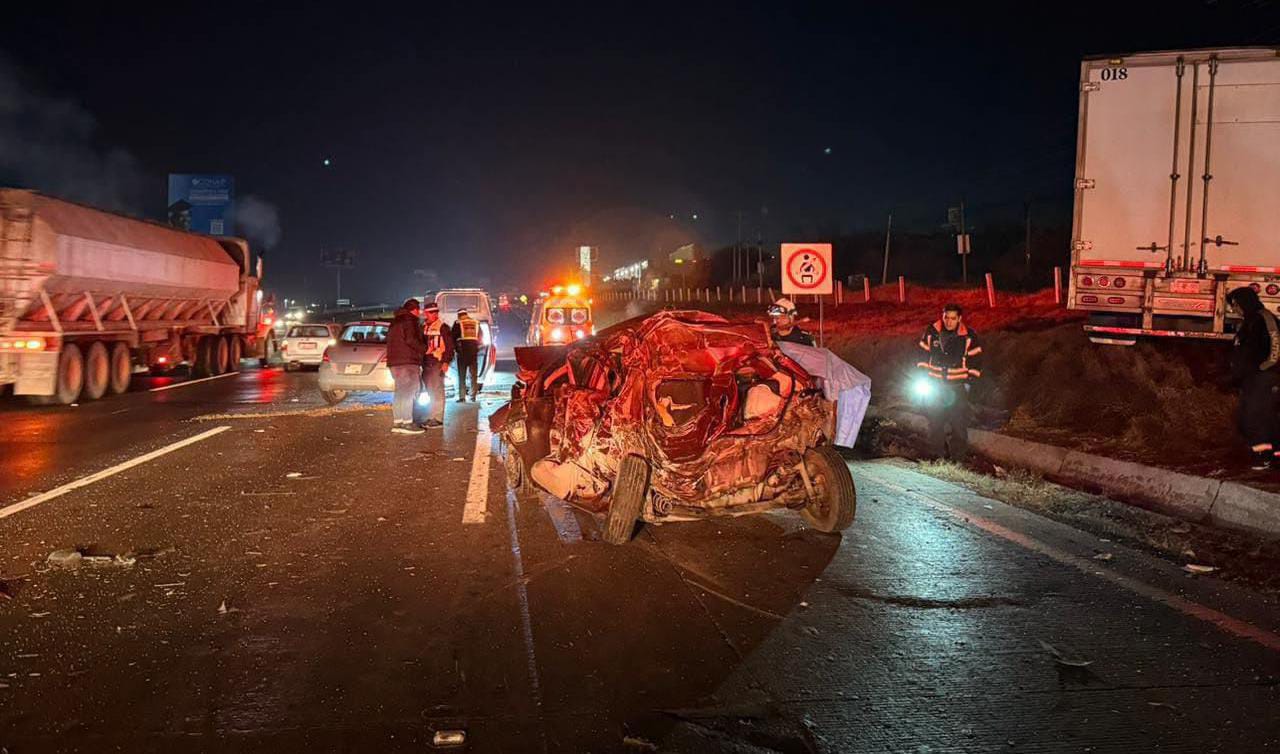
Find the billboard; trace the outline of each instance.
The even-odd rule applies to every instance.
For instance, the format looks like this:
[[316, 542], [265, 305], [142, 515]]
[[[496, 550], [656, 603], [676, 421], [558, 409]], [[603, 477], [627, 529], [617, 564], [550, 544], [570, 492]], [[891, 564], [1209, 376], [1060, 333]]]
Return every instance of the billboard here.
[[212, 235], [233, 235], [235, 231], [233, 203], [234, 199], [234, 178], [225, 175], [187, 174], [169, 174], [168, 179], [168, 224], [181, 229]]

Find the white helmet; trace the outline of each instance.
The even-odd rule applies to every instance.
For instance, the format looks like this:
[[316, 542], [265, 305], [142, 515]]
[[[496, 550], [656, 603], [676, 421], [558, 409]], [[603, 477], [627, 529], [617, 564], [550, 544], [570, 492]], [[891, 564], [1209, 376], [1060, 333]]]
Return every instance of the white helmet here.
[[796, 314], [796, 305], [789, 299], [784, 297], [776, 300], [768, 309], [768, 314], [772, 316], [792, 315]]

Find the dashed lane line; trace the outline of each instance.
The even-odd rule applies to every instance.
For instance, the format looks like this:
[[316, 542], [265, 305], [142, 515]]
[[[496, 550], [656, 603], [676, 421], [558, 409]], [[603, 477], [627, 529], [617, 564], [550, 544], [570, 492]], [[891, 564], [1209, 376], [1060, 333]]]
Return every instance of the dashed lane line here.
[[153, 388], [150, 388], [149, 392], [156, 392], [169, 390], [232, 376], [240, 373], [236, 371], [214, 376], [180, 382]]
[[462, 519], [462, 524], [483, 524], [486, 518], [492, 438], [491, 430], [486, 426], [478, 428], [470, 479]]
[[102, 470], [43, 493], [38, 494], [0, 509], [0, 520], [83, 487], [87, 486], [185, 447], [207, 439], [228, 430], [231, 426], [220, 426], [176, 442], [119, 464]]

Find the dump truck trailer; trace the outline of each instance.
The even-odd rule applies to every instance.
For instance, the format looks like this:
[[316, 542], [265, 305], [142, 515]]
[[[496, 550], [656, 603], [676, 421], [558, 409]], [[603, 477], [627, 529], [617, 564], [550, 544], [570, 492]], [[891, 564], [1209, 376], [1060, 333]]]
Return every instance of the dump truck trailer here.
[[0, 389], [31, 397], [36, 403], [67, 404], [127, 391], [134, 372], [189, 364], [196, 376], [214, 376], [237, 368], [241, 358], [268, 358], [273, 344], [270, 317], [262, 316], [261, 258], [255, 266], [248, 243], [240, 239], [201, 235], [96, 209], [25, 190], [0, 189]]
[[1141, 335], [1230, 339], [1234, 325], [1225, 303], [1225, 294], [1237, 286], [1252, 285], [1272, 312], [1280, 303], [1280, 48], [1225, 48], [1086, 58], [1081, 67], [1069, 308], [1090, 312], [1085, 329], [1094, 341], [1130, 345]]

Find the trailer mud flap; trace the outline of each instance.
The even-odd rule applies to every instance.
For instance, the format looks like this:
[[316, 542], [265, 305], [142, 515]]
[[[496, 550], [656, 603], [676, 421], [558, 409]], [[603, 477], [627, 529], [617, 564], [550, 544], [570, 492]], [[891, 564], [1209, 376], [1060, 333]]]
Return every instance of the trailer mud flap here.
[[20, 354], [18, 361], [18, 374], [14, 391], [16, 395], [52, 395], [55, 391], [59, 353], [55, 351], [45, 352]]

